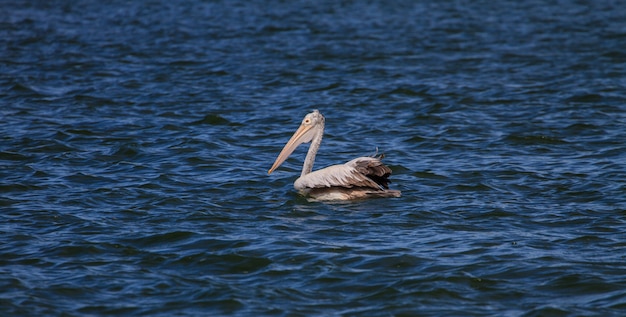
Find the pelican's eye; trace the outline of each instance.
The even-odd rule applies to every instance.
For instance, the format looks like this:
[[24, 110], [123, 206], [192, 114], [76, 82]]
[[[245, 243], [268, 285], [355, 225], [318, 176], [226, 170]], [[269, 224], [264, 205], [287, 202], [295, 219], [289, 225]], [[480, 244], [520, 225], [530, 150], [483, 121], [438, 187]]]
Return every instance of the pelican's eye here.
[[311, 119], [307, 118], [304, 119], [304, 124], [310, 124], [311, 123]]

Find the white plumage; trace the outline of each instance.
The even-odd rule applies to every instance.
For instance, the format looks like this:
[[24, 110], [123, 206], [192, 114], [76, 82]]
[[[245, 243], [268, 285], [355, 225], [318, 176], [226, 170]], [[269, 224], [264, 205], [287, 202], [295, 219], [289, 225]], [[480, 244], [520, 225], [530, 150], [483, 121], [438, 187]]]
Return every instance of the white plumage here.
[[270, 174], [283, 163], [292, 152], [302, 143], [312, 142], [304, 162], [301, 176], [295, 181], [294, 186], [300, 193], [317, 200], [343, 200], [378, 197], [400, 197], [400, 191], [388, 189], [389, 177], [391, 170], [381, 162], [379, 158], [373, 157], [359, 157], [341, 165], [334, 165], [316, 171], [312, 171], [313, 164], [323, 136], [325, 117], [316, 110], [306, 115], [298, 129], [287, 143], [268, 172]]

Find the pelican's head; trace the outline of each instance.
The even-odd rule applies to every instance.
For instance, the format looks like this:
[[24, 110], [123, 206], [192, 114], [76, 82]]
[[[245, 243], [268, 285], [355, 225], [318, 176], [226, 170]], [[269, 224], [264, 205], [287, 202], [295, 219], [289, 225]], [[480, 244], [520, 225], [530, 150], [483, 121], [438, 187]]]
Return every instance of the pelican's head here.
[[[303, 119], [300, 127], [305, 126], [309, 126], [313, 127], [317, 126], [324, 125], [325, 118], [324, 117], [318, 110], [314, 110], [313, 112], [307, 114]], [[305, 142], [311, 142], [309, 141], [311, 140], [307, 141]]]
[[296, 148], [301, 144], [311, 142], [316, 135], [320, 135], [323, 133], [325, 118], [318, 110], [314, 110], [314, 111], [306, 115], [302, 121], [299, 127], [284, 147], [277, 158], [273, 165], [267, 173], [270, 174], [283, 163]]

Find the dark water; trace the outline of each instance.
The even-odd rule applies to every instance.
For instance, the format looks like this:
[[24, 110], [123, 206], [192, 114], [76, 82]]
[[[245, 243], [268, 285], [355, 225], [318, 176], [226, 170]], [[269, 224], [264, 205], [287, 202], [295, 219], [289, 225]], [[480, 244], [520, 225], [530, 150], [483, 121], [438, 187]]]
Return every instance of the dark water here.
[[[623, 1], [555, 1], [41, 1], [2, 1], [0, 9], [0, 308], [3, 316], [83, 315], [188, 316], [211, 315], [362, 316], [623, 316], [626, 312], [626, 17]], [[326, 115], [326, 133], [316, 168], [381, 151], [394, 172], [392, 188], [403, 190], [403, 198], [335, 204], [309, 203], [292, 190], [306, 150], [302, 147], [271, 177], [266, 171], [305, 113], [316, 107]]]

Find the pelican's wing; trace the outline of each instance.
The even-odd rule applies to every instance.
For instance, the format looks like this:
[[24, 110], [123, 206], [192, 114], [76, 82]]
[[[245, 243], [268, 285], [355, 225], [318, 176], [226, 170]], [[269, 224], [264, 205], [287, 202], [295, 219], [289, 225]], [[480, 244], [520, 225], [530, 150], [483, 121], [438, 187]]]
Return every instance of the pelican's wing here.
[[342, 165], [336, 165], [312, 172], [296, 180], [294, 187], [299, 190], [304, 189], [332, 187], [341, 187], [345, 188], [362, 187], [377, 190], [382, 190], [386, 189], [389, 182], [388, 178], [391, 173], [391, 169], [384, 165], [380, 160], [370, 157], [361, 157], [350, 161]]
[[388, 184], [391, 182], [388, 178], [392, 173], [391, 169], [382, 163], [379, 158], [371, 157], [362, 157], [353, 160], [345, 164], [354, 164], [356, 169], [362, 174], [368, 178], [374, 181], [378, 186], [388, 190]]

